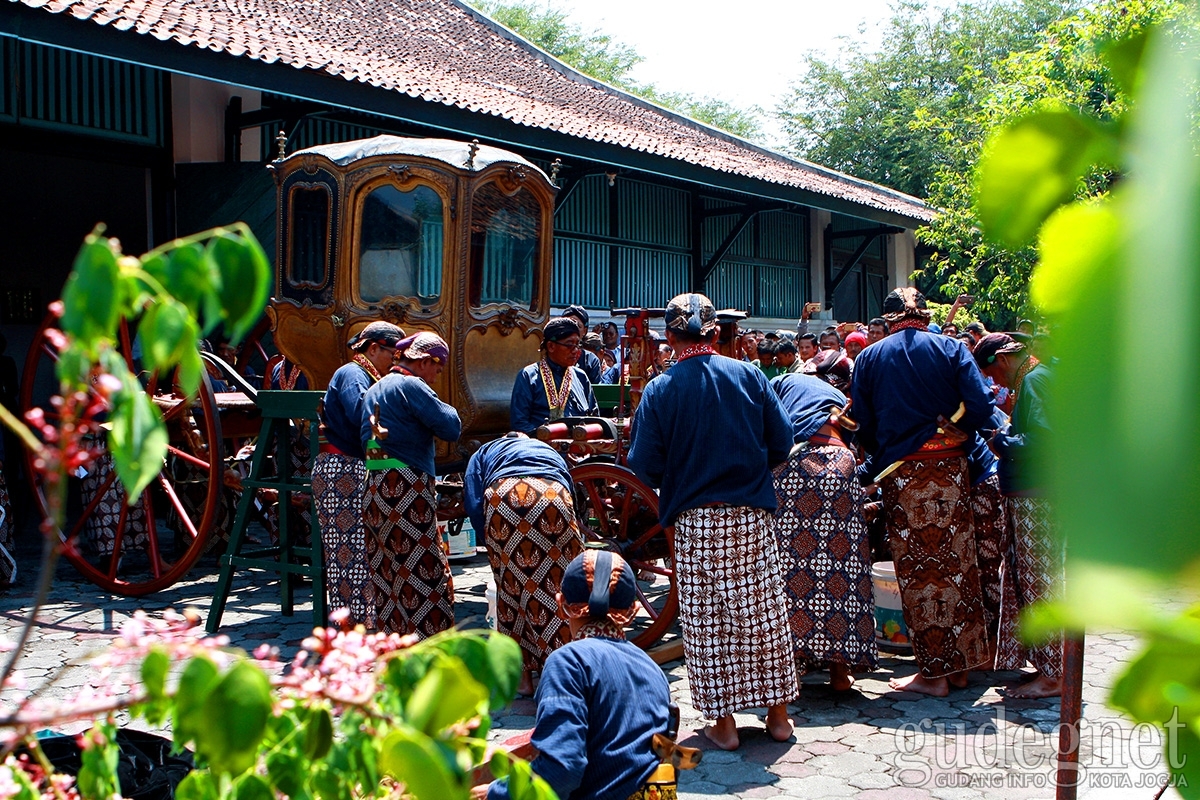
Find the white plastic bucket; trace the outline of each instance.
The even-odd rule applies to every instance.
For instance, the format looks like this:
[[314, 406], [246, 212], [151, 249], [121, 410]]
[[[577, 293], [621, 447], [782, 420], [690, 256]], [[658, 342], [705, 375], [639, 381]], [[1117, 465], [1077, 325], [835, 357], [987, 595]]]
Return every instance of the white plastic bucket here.
[[903, 617], [901, 598], [893, 561], [873, 563], [871, 572], [875, 605], [876, 635], [879, 644], [890, 647], [904, 649], [911, 649], [909, 633]]
[[452, 535], [446, 522], [439, 521], [438, 526], [448, 558], [452, 560], [470, 558], [476, 555], [476, 543], [475, 532], [468, 519], [464, 521], [457, 535]]
[[496, 588], [489, 583], [486, 589], [487, 608], [486, 619], [489, 628], [493, 630], [497, 630], [497, 595]]

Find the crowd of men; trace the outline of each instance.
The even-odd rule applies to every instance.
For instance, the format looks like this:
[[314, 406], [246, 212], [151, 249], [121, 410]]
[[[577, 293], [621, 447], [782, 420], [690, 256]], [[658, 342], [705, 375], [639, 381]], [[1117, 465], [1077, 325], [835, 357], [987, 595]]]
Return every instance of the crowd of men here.
[[[718, 327], [714, 305], [701, 294], [674, 297], [630, 429], [627, 465], [659, 493], [660, 523], [673, 527], [680, 621], [693, 704], [711, 723], [703, 733], [721, 749], [740, 746], [734, 713], [764, 707], [767, 733], [781, 742], [792, 736], [788, 705], [799, 697], [801, 675], [826, 669], [836, 691], [878, 666], [867, 510], [881, 509], [918, 673], [892, 682], [893, 689], [945, 696], [975, 670], [1014, 670], [1033, 662], [1029, 680], [1008, 690], [1013, 697], [1046, 697], [1060, 692], [1061, 640], [1029, 650], [1014, 635], [1019, 610], [1058, 591], [1063, 561], [1037, 465], [1051, 435], [1044, 400], [1053, 375], [1021, 334], [989, 333], [979, 324], [937, 330], [921, 293], [908, 287], [889, 294], [878, 319], [811, 332], [808, 306], [796, 331], [742, 335], [740, 358], [722, 357], [714, 347]], [[648, 690], [646, 661], [624, 642], [624, 627], [636, 613], [628, 565], [587, 549], [575, 513], [570, 469], [558, 451], [530, 435], [549, 421], [597, 414], [593, 384], [627, 376], [611, 323], [589, 330], [587, 311], [573, 306], [543, 327], [540, 357], [515, 377], [509, 435], [483, 445], [470, 459], [463, 477], [465, 506], [487, 549], [497, 588], [497, 628], [518, 640], [525, 660], [520, 693], [538, 692], [537, 770], [568, 798], [581, 786], [604, 782], [612, 796], [630, 796], [644, 784], [653, 765], [632, 738], [659, 723], [660, 686]], [[436, 530], [434, 438], [454, 441], [462, 430], [457, 413], [429, 387], [451, 357], [446, 343], [432, 333], [409, 335], [389, 323], [375, 322], [351, 339], [352, 360], [335, 374], [324, 399], [322, 448], [313, 472], [332, 602], [369, 627], [428, 636], [454, 624], [451, 573]], [[627, 709], [627, 724], [609, 714], [596, 724], [587, 700], [602, 677], [606, 701]], [[606, 640], [618, 649], [585, 651], [569, 648], [581, 638]]]

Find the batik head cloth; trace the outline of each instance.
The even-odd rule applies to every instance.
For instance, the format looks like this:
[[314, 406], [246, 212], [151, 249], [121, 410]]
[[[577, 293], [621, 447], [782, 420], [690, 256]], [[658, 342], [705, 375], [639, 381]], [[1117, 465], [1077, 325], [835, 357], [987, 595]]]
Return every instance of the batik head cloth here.
[[998, 355], [1017, 353], [1024, 349], [1025, 345], [1015, 339], [1011, 335], [1004, 333], [991, 333], [979, 340], [976, 344], [972, 354], [980, 368], [984, 369], [993, 364]]
[[355, 352], [365, 351], [373, 343], [378, 343], [385, 347], [395, 348], [400, 341], [405, 337], [405, 332], [399, 327], [389, 322], [383, 321], [375, 321], [370, 323], [351, 338], [348, 342], [348, 347]]
[[543, 342], [560, 342], [572, 336], [582, 336], [581, 326], [576, 319], [569, 317], [559, 317], [550, 319], [543, 328]]
[[885, 297], [882, 317], [891, 325], [907, 320], [917, 320], [928, 323], [932, 313], [927, 309], [925, 296], [914, 287], [902, 287], [894, 290]]
[[564, 311], [562, 317], [570, 317], [578, 320], [582, 325], [586, 329], [590, 321], [590, 317], [588, 313], [582, 306], [576, 305], [569, 305]]
[[623, 627], [636, 615], [636, 580], [632, 569], [620, 554], [610, 551], [589, 548], [574, 558], [562, 575], [561, 588], [564, 612], [567, 618], [601, 620], [608, 619]]
[[410, 360], [430, 359], [435, 363], [443, 365], [448, 364], [449, 352], [447, 343], [438, 335], [430, 332], [420, 332], [401, 341], [397, 347], [403, 357]]
[[675, 296], [668, 304], [665, 315], [665, 325], [668, 330], [699, 336], [704, 336], [717, 328], [716, 311], [711, 301], [704, 294], [694, 293], [686, 293]]

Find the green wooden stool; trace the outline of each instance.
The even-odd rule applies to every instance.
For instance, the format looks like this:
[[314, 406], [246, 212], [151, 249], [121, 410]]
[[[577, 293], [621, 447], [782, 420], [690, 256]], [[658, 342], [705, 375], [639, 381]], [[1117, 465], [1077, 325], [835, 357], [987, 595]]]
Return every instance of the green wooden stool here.
[[[252, 460], [249, 477], [242, 482], [243, 487], [227, 552], [220, 559], [220, 573], [215, 595], [206, 626], [209, 633], [216, 633], [228, 599], [234, 573], [240, 570], [259, 570], [280, 572], [281, 610], [284, 616], [292, 616], [294, 607], [294, 593], [297, 575], [311, 578], [314, 626], [326, 626], [327, 619], [322, 540], [315, 504], [311, 498], [311, 468], [318, 450], [318, 404], [325, 394], [319, 391], [263, 390], [257, 393], [256, 404], [262, 413], [262, 424]], [[276, 489], [279, 494], [279, 546], [243, 550], [256, 489]], [[292, 474], [290, 424], [293, 419], [310, 420], [310, 449], [309, 476]], [[295, 543], [292, 528], [297, 512], [292, 508], [291, 495], [308, 492], [312, 520], [311, 547], [302, 547]], [[276, 476], [262, 476], [273, 444]]]

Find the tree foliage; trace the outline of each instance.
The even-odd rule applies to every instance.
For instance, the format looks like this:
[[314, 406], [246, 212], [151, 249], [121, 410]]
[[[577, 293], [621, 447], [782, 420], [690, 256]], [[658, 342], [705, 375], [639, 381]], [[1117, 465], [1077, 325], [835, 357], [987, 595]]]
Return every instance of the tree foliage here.
[[[1075, 196], [1099, 196], [1107, 192], [1114, 179], [1112, 152], [1105, 152], [1105, 133], [1128, 110], [1128, 89], [1111, 62], [1100, 55], [1111, 42], [1126, 41], [1125, 49], [1136, 48], [1142, 34], [1151, 26], [1180, 16], [1185, 5], [1174, 0], [1105, 0], [1048, 26], [1038, 37], [1037, 46], [1012, 54], [999, 62], [976, 111], [961, 119], [928, 117], [924, 124], [931, 135], [955, 141], [958, 156], [937, 169], [927, 199], [943, 211], [930, 227], [918, 231], [918, 239], [935, 250], [915, 278], [925, 286], [937, 286], [948, 297], [964, 291], [978, 296], [976, 311], [994, 321], [1010, 325], [1017, 316], [1031, 316], [1027, 287], [1037, 257], [1032, 247], [1014, 247], [1015, 239], [1002, 240], [1007, 249], [981, 235], [979, 209], [972, 205], [973, 166], [984, 152], [984, 138], [1034, 110], [1061, 112], [1026, 121], [1023, 136], [1039, 136], [1030, 126], [1067, 126], [1042, 141], [1050, 142], [1061, 132], [1073, 145], [1060, 151], [1064, 158], [1077, 157], [1089, 166], [1056, 188], [1041, 184], [1044, 201], [1052, 205]], [[1030, 191], [1031, 174], [1013, 179]], [[1042, 149], [1040, 158], [1051, 157]]]
[[761, 138], [763, 134], [759, 108], [743, 109], [721, 99], [658, 89], [655, 85], [636, 82], [630, 78], [630, 72], [645, 59], [633, 48], [600, 31], [588, 31], [570, 19], [567, 13], [529, 0], [471, 0], [472, 4], [482, 12], [552, 55], [583, 73], [618, 88], [701, 122], [748, 139]]
[[831, 60], [810, 52], [805, 59], [804, 75], [793, 83], [791, 93], [779, 109], [790, 151], [802, 157], [924, 198], [941, 167], [962, 162], [959, 144], [964, 138], [979, 138], [970, 123], [986, 97], [1000, 61], [1013, 52], [1032, 47], [1049, 24], [1078, 9], [1082, 0], [987, 0], [963, 3], [944, 9], [930, 6], [925, 0], [897, 0], [878, 51], [868, 51], [861, 42], [840, 42], [839, 55]]

